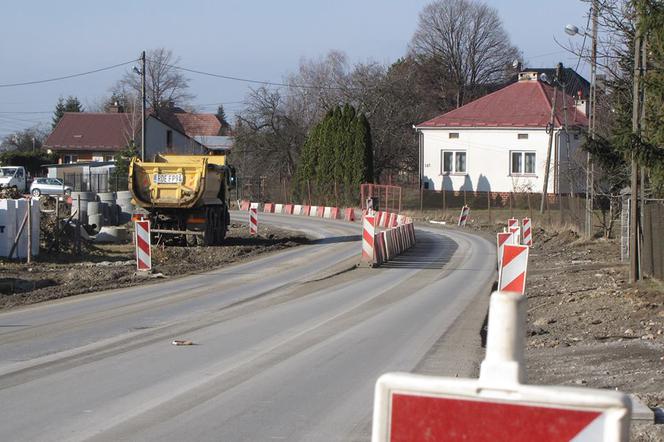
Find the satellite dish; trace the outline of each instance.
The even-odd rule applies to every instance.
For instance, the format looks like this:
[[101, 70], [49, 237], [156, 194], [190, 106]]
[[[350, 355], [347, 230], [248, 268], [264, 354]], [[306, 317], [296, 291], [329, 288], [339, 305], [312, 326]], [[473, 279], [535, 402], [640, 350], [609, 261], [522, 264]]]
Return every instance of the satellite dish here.
[[513, 68], [518, 68], [520, 64], [519, 60], [517, 59], [515, 59], [512, 64]]
[[541, 73], [539, 77], [540, 81], [547, 83], [549, 83], [549, 80], [547, 75], [545, 74], [547, 73]]

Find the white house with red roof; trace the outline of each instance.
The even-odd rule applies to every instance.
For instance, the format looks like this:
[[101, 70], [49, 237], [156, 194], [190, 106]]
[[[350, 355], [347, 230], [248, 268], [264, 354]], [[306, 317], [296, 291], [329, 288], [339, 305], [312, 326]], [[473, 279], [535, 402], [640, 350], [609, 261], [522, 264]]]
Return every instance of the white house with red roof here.
[[[539, 78], [537, 72], [521, 72], [518, 81], [456, 109], [414, 126], [420, 137], [421, 176], [424, 188], [440, 190], [495, 192], [542, 192], [545, 172], [553, 98], [553, 87]], [[574, 160], [579, 156], [579, 147], [582, 141], [581, 134], [587, 126], [586, 100], [578, 99], [557, 90], [554, 120], [549, 182], [547, 193], [559, 193], [584, 192], [582, 180], [578, 179], [580, 171]]]

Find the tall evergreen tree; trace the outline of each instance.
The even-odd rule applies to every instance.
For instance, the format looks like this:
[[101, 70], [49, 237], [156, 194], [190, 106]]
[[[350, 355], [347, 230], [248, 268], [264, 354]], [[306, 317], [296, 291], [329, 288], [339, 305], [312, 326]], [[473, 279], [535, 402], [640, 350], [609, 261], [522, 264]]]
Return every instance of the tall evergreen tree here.
[[296, 183], [301, 196], [308, 196], [310, 183], [315, 183], [316, 194], [311, 196], [320, 204], [329, 202], [334, 199], [335, 203], [354, 201], [361, 183], [373, 181], [373, 153], [369, 122], [364, 114], [358, 114], [354, 108], [347, 104], [343, 108], [338, 106], [330, 110], [323, 119], [310, 132], [303, 147], [296, 175]]
[[73, 96], [70, 96], [65, 99], [62, 97], [59, 98], [54, 111], [54, 115], [52, 119], [52, 127], [55, 128], [65, 112], [82, 112], [84, 111], [83, 107], [77, 97]]
[[220, 122], [221, 124], [221, 135], [226, 135], [230, 126], [230, 124], [228, 123], [226, 115], [225, 110], [222, 104], [220, 104], [215, 115]]

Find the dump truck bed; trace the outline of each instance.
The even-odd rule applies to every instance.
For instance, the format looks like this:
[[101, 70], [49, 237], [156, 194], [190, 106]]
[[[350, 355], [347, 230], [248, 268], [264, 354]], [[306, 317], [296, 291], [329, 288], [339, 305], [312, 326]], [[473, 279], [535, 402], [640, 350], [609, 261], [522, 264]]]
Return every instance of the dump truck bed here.
[[137, 158], [133, 159], [129, 168], [129, 189], [132, 193], [136, 204], [146, 209], [157, 208], [194, 208], [209, 205], [223, 204], [219, 196], [223, 193], [225, 182], [225, 157], [174, 155], [159, 155], [154, 162], [144, 162]]

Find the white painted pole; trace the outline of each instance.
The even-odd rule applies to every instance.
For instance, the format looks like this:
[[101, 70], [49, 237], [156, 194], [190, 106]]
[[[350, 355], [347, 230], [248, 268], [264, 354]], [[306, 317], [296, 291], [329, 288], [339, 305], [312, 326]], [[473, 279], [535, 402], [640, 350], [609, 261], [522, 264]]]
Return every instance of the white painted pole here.
[[505, 292], [494, 292], [491, 296], [488, 323], [488, 332], [485, 358], [481, 365], [479, 380], [481, 384], [498, 385], [507, 383], [518, 384], [524, 384], [526, 380], [524, 361], [525, 320], [526, 310], [526, 297], [520, 294]]

